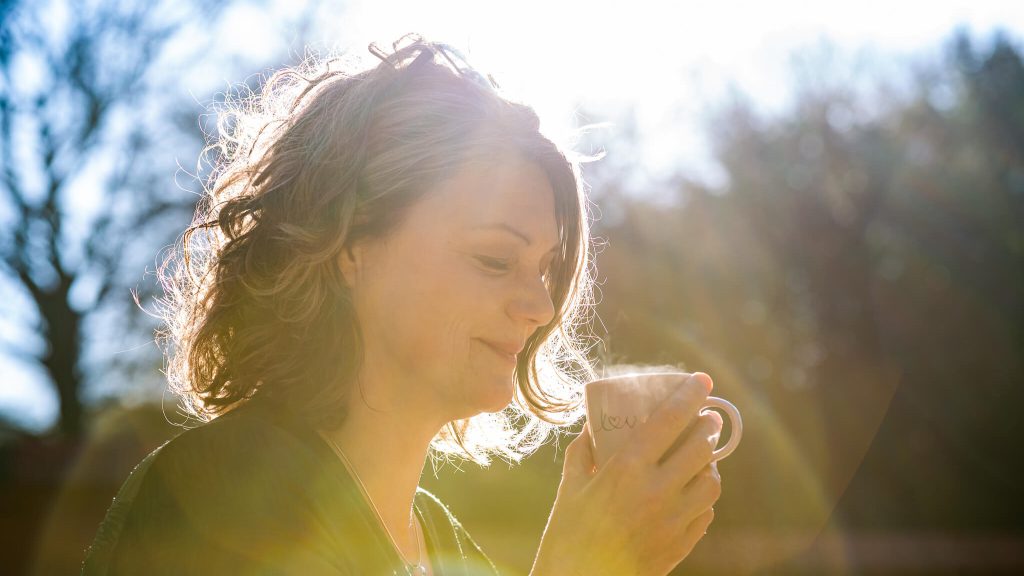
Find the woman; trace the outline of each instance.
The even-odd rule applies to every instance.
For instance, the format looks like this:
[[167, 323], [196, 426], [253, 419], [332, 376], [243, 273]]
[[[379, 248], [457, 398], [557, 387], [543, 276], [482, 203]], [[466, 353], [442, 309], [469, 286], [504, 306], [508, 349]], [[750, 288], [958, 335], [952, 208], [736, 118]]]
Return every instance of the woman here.
[[[498, 570], [445, 506], [417, 484], [427, 455], [458, 455], [485, 465], [495, 455], [519, 460], [582, 415], [581, 384], [594, 376], [575, 329], [587, 320], [592, 285], [587, 206], [576, 166], [545, 137], [531, 108], [510, 101], [448, 46], [407, 35], [388, 54], [370, 45], [380, 64], [353, 74], [332, 61], [277, 73], [258, 98], [243, 102], [221, 129], [220, 159], [207, 200], [184, 239], [184, 258], [167, 270], [169, 377], [189, 412], [206, 423], [181, 434], [144, 459], [118, 494], [85, 561], [84, 574], [495, 574]], [[721, 484], [709, 454], [722, 425], [715, 412], [692, 418], [711, 387], [710, 377], [698, 373], [637, 432], [634, 448], [595, 471], [586, 430], [567, 447], [563, 479], [535, 562], [533, 574], [665, 574], [689, 553], [712, 519]], [[690, 423], [686, 444], [662, 464], [657, 460]]]

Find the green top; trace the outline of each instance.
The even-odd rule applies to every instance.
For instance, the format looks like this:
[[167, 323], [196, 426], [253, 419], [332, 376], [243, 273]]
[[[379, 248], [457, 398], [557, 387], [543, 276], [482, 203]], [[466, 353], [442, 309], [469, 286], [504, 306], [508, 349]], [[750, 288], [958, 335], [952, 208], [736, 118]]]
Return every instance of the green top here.
[[[225, 415], [183, 433], [153, 451], [138, 464], [114, 498], [83, 564], [82, 576], [149, 574], [242, 574], [314, 576], [324, 574], [405, 574], [404, 562], [344, 464], [316, 432], [262, 400], [255, 399]], [[419, 487], [413, 505], [422, 525], [434, 575], [443, 576], [495, 576], [498, 570], [438, 497]]]

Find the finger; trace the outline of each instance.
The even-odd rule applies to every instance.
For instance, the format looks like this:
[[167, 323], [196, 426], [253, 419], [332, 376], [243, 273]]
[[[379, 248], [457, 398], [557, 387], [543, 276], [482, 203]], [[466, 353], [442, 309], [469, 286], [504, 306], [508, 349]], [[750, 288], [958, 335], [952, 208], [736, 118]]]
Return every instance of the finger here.
[[680, 448], [671, 453], [661, 465], [659, 472], [675, 490], [688, 484], [700, 470], [712, 462], [713, 453], [716, 448], [720, 438], [723, 422], [721, 416], [713, 410], [709, 410], [699, 416], [690, 431], [685, 438]]
[[698, 518], [696, 524], [703, 527], [703, 532], [701, 533], [701, 537], [707, 534], [709, 528], [715, 517], [715, 512], [713, 507], [710, 508]]
[[589, 424], [584, 425], [580, 434], [571, 442], [567, 445], [565, 453], [564, 473], [579, 475], [588, 475], [593, 472], [595, 465], [592, 452], [591, 443], [590, 427]]
[[682, 489], [680, 495], [669, 509], [669, 513], [682, 518], [692, 518], [696, 516], [702, 511], [713, 506], [720, 499], [722, 492], [721, 479], [715, 467], [707, 465]]
[[712, 380], [706, 373], [697, 372], [688, 378], [667, 398], [653, 411], [645, 423], [636, 430], [629, 440], [633, 453], [643, 462], [655, 464], [695, 419], [700, 408], [704, 403], [713, 386]]
[[681, 552], [682, 553], [678, 560], [681, 561], [690, 555], [697, 543], [703, 538], [714, 519], [714, 508], [709, 508], [687, 524], [686, 524], [679, 539], [684, 543]]

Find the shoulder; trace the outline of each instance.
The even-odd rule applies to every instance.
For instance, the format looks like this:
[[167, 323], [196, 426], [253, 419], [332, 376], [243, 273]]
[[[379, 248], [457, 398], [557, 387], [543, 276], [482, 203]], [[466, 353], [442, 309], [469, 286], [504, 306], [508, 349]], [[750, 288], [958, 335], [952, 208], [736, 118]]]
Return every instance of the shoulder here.
[[202, 425], [185, 431], [158, 449], [140, 481], [141, 487], [138, 497], [153, 496], [173, 498], [176, 504], [197, 508], [242, 509], [253, 502], [268, 498], [273, 502], [295, 492], [293, 488], [304, 483], [318, 466], [316, 455], [296, 436], [270, 419], [262, 417], [251, 410], [239, 409]]
[[[257, 469], [268, 475], [275, 476], [302, 469], [301, 465], [305, 460], [312, 464], [312, 455], [302, 442], [287, 430], [269, 419], [261, 417], [250, 410], [241, 410], [237, 413], [232, 412], [196, 427], [188, 429], [163, 446], [153, 463], [151, 472], [157, 470], [172, 475], [186, 475], [198, 482], [206, 481], [215, 483], [231, 476], [249, 477]], [[283, 458], [292, 465], [283, 466]]]
[[182, 433], [153, 452], [132, 473], [107, 516], [105, 529], [90, 553], [85, 573], [139, 573], [145, 565], [152, 571], [154, 561], [168, 570], [160, 573], [221, 573], [232, 569], [256, 571], [276, 564], [309, 565], [323, 561], [333, 562], [325, 539], [312, 529], [320, 525], [309, 489], [311, 476], [317, 468], [316, 456], [297, 435], [247, 411], [229, 414]]
[[301, 482], [303, 476], [315, 467], [315, 458], [294, 435], [251, 410], [242, 408], [183, 432], [152, 452], [134, 471], [126, 484], [130, 484], [129, 493], [140, 507], [156, 501], [167, 501], [179, 507], [225, 507], [236, 503], [241, 506], [247, 498], [254, 498], [283, 484]]
[[192, 461], [210, 458], [210, 465], [222, 464], [225, 459], [257, 463], [267, 460], [266, 455], [287, 450], [299, 444], [299, 440], [276, 420], [266, 414], [265, 410], [256, 406], [244, 406], [211, 421], [187, 430], [168, 442], [162, 449], [159, 460], [187, 463], [200, 463]]

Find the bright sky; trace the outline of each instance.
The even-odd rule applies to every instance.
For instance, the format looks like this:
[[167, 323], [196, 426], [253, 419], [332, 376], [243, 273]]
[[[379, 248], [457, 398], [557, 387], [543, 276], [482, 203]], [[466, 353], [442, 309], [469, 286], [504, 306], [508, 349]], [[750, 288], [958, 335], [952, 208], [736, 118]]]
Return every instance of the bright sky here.
[[[1024, 2], [997, 0], [950, 1], [930, 0], [831, 2], [799, 2], [795, 0], [692, 2], [580, 0], [521, 0], [516, 2], [351, 0], [340, 7], [325, 2], [316, 15], [321, 46], [365, 54], [370, 40], [385, 46], [406, 32], [415, 31], [462, 48], [476, 67], [492, 72], [505, 89], [538, 109], [548, 133], [560, 139], [572, 125], [573, 111], [580, 103], [595, 107], [635, 105], [651, 167], [681, 166], [697, 175], [715, 178], [702, 138], [701, 112], [733, 81], [768, 111], [785, 106], [793, 51], [809, 48], [827, 39], [845, 53], [867, 53], [873, 61], [897, 63], [907, 58], [934, 57], [941, 43], [961, 24], [981, 39], [1000, 26], [1018, 40], [1024, 37]], [[269, 11], [245, 2], [229, 9], [220, 32], [225, 48], [253, 62], [270, 60], [294, 41], [279, 34], [276, 23], [293, 18], [300, 1], [270, 0]], [[39, 372], [0, 357], [5, 383], [0, 389], [0, 410], [37, 430], [49, 425], [56, 417], [57, 401]], [[199, 65], [181, 89], [200, 96], [244, 79]], [[187, 158], [181, 164], [193, 167], [195, 159]]]
[[[787, 102], [792, 55], [828, 40], [843, 54], [870, 59], [876, 67], [896, 66], [904, 59], [936, 56], [940, 43], [962, 24], [979, 37], [1001, 26], [1018, 38], [1024, 37], [1024, 3], [995, 0], [955, 1], [934, 0], [807, 2], [797, 0], [692, 2], [581, 0], [526, 0], [511, 2], [440, 0], [428, 2], [410, 1], [351, 0], [341, 8], [323, 6], [315, 18], [323, 30], [317, 37], [321, 47], [332, 47], [365, 55], [370, 40], [384, 46], [410, 30], [461, 47], [476, 67], [492, 72], [505, 89], [536, 108], [545, 122], [544, 131], [561, 140], [571, 127], [574, 108], [581, 103], [590, 106], [634, 105], [645, 138], [643, 156], [653, 170], [682, 166], [696, 175], [715, 178], [702, 137], [702, 117], [708, 102], [717, 102], [733, 81], [766, 109], [777, 109]], [[265, 39], [274, 36], [271, 19], [254, 7], [238, 6], [236, 26], [224, 31], [247, 53], [272, 55], [279, 48]], [[274, 0], [283, 18], [296, 10], [294, 1]]]

